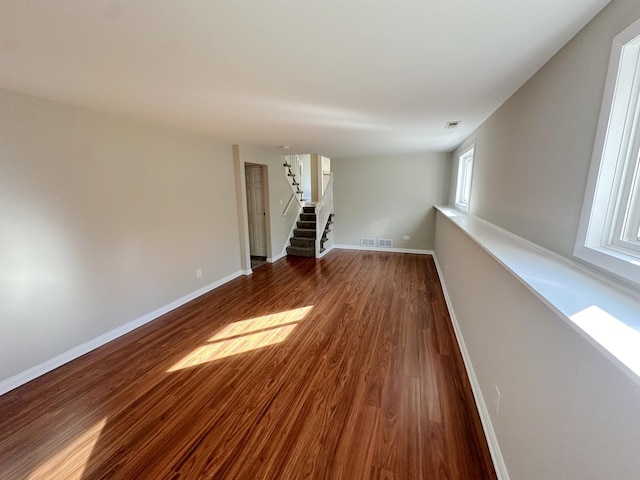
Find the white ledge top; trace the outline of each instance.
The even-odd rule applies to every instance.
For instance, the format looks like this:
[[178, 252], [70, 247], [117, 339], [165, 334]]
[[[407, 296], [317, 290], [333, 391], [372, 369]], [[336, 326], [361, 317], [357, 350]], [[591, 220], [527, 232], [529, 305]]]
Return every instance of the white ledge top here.
[[640, 384], [640, 300], [622, 289], [617, 288], [613, 282], [601, 278], [575, 262], [528, 241], [475, 216], [447, 206], [436, 206], [437, 210], [450, 220], [511, 273], [571, 326], [632, 378], [636, 383]]

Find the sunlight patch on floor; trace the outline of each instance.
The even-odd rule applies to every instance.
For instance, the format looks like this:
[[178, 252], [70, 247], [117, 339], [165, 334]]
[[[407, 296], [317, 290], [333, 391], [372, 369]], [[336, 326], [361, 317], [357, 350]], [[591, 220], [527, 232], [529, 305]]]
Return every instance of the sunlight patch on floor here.
[[91, 457], [94, 448], [106, 423], [107, 419], [106, 417], [86, 431], [79, 437], [43, 463], [26, 478], [29, 480], [39, 480], [59, 478], [63, 478], [66, 480], [82, 480], [84, 472]]
[[309, 306], [300, 308], [240, 321], [228, 325], [208, 340], [207, 344], [199, 347], [170, 368], [167, 372], [172, 372], [200, 365], [221, 359], [281, 343], [287, 338], [313, 307]]

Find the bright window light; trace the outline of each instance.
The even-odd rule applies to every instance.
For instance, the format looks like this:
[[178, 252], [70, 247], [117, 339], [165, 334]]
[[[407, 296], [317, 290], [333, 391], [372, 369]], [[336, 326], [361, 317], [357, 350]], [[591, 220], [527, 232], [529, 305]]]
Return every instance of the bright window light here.
[[640, 283], [640, 270], [637, 265], [640, 253], [640, 21], [636, 21], [614, 39], [596, 139], [581, 219], [574, 252], [575, 256], [636, 283]]
[[104, 418], [89, 429], [54, 455], [39, 465], [27, 478], [29, 480], [36, 480], [62, 478], [69, 480], [80, 480], [84, 478], [83, 474], [90, 459], [95, 446], [106, 423], [107, 418]]
[[459, 157], [456, 193], [456, 206], [464, 210], [469, 210], [473, 165], [474, 151], [474, 147], [467, 150]]
[[627, 367], [637, 375], [640, 376], [640, 351], [637, 346], [640, 345], [640, 332], [622, 322], [596, 305], [593, 305], [571, 316], [571, 320], [574, 322], [603, 347], [611, 353]]

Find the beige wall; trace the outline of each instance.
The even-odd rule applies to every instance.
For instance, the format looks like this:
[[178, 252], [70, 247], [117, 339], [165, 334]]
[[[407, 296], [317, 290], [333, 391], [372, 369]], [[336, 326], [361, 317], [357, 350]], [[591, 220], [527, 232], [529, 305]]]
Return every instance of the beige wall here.
[[[453, 307], [507, 467], [511, 480], [628, 480], [637, 479], [640, 466], [637, 448], [640, 443], [640, 387], [591, 344], [573, 329], [490, 255], [443, 215], [438, 213], [435, 251]], [[499, 413], [493, 407], [494, 385], [499, 387], [501, 397]]]
[[485, 122], [465, 145], [475, 138], [476, 143], [470, 212], [534, 242], [567, 256], [572, 255], [583, 199], [603, 93], [612, 40], [618, 33], [640, 16], [640, 3], [636, 0], [616, 0], [609, 5]]
[[311, 200], [312, 193], [311, 182], [311, 154], [300, 154], [299, 156], [303, 166], [303, 171], [301, 185], [303, 192], [304, 198]]
[[[0, 377], [1, 381], [240, 270], [240, 255], [231, 145], [198, 136], [141, 124], [0, 90], [0, 306]], [[196, 278], [195, 268], [202, 268], [202, 278]]]
[[[334, 173], [334, 209], [336, 216], [334, 227], [334, 244], [359, 246], [361, 237], [393, 238], [394, 248], [431, 250], [433, 246], [435, 223], [435, 211], [433, 205], [447, 203], [448, 181], [450, 177], [450, 155], [445, 153], [424, 153], [426, 154], [340, 159], [332, 159], [332, 169]], [[402, 239], [403, 235], [410, 235], [409, 242]]]
[[[640, 463], [636, 447], [640, 442], [640, 391], [637, 385], [573, 330], [482, 249], [439, 214], [435, 250], [484, 398], [491, 410], [494, 385], [499, 385], [502, 396], [499, 415], [491, 411], [492, 422], [512, 479], [637, 479]], [[476, 146], [470, 212], [565, 256], [572, 256], [591, 158], [613, 37], [640, 16], [640, 3], [635, 0], [616, 0], [609, 5], [485, 122], [454, 154], [451, 186], [455, 185], [458, 154], [475, 141]]]

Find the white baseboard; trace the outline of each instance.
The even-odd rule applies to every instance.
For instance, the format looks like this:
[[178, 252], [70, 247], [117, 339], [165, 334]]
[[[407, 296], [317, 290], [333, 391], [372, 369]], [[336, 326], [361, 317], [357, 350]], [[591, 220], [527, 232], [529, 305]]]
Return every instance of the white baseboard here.
[[318, 258], [322, 258], [335, 248], [337, 248], [333, 245], [332, 245], [328, 247], [321, 253], [320, 253]]
[[450, 297], [447, 290], [443, 275], [438, 262], [437, 258], [434, 253], [433, 257], [436, 268], [456, 337], [463, 359], [483, 428], [490, 452], [498, 480], [509, 480], [509, 475], [498, 442], [484, 398], [467, 349], [462, 334]]
[[242, 271], [238, 271], [219, 280], [197, 290], [153, 311], [83, 343], [55, 357], [28, 369], [0, 382], [0, 395], [10, 391], [99, 347], [145, 324], [150, 322], [167, 313], [212, 290], [246, 273]]
[[411, 249], [396, 248], [376, 247], [361, 246], [345, 245], [333, 245], [335, 246], [332, 248], [341, 249], [371, 251], [389, 252], [396, 253], [407, 253], [416, 254], [433, 255], [433, 250]]
[[246, 275], [244, 276], [250, 275], [254, 272], [253, 271], [252, 269], [247, 269], [249, 270], [242, 270], [238, 273], [240, 273], [240, 275]]
[[272, 258], [267, 258], [267, 262], [272, 263], [273, 263], [287, 255], [286, 248], [285, 246], [285, 250], [278, 255]]

